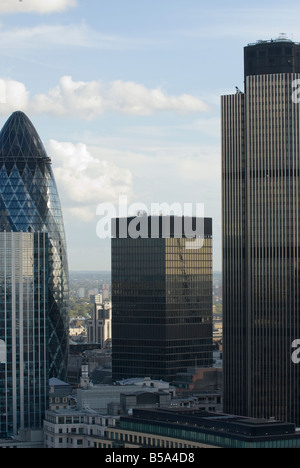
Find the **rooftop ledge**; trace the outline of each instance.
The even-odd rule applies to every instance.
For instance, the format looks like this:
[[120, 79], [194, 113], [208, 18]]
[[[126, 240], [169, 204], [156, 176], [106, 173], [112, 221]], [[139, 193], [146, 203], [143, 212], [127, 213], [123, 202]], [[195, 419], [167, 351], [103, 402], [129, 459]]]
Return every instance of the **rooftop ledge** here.
[[249, 43], [248, 46], [253, 46], [266, 44], [277, 43], [288, 43], [293, 44], [300, 45], [300, 43], [297, 43], [290, 39], [284, 34], [283, 34], [278, 37], [279, 38], [267, 40], [258, 40], [257, 42], [253, 43]]

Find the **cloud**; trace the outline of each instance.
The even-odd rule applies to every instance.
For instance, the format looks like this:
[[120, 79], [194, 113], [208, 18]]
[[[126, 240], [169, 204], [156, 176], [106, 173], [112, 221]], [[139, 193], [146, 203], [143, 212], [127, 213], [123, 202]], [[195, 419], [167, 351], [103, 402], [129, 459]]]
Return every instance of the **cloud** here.
[[160, 88], [150, 89], [140, 84], [133, 82], [114, 81], [108, 84], [98, 81], [83, 82], [83, 81], [76, 82], [69, 76], [65, 76], [61, 78], [59, 85], [49, 90], [48, 94], [41, 94], [34, 96], [31, 102], [31, 108], [34, 113], [48, 113], [60, 116], [67, 115], [77, 115], [82, 118], [91, 119], [108, 111], [134, 115], [150, 115], [158, 111], [172, 111], [182, 113], [204, 112], [208, 110], [208, 106], [200, 99], [191, 95], [185, 94], [178, 96], [170, 96]]
[[142, 44], [146, 45], [150, 42], [143, 38], [137, 41], [133, 39], [116, 35], [102, 33], [92, 28], [83, 21], [82, 22], [73, 24], [41, 24], [31, 27], [17, 27], [11, 28], [1, 25], [0, 32], [0, 49], [4, 50], [23, 50], [27, 51], [40, 49], [44, 50], [53, 47], [87, 48], [91, 49], [106, 50], [117, 50], [136, 49]]
[[106, 93], [107, 101], [111, 109], [121, 112], [138, 115], [149, 115], [156, 111], [167, 110], [183, 113], [187, 113], [201, 111], [205, 111], [208, 109], [205, 103], [198, 98], [185, 94], [178, 96], [169, 96], [161, 88], [149, 89], [142, 85], [132, 82], [113, 81], [109, 86]]
[[54, 172], [61, 196], [64, 200], [64, 204], [71, 215], [84, 221], [90, 221], [95, 217], [96, 211], [96, 206], [101, 203], [118, 203], [120, 194], [125, 194], [130, 198], [133, 194], [133, 179], [130, 171], [119, 167], [115, 164], [94, 156], [85, 144], [81, 143], [75, 144], [68, 142], [59, 142], [55, 140], [50, 140], [46, 145], [47, 151], [53, 162], [54, 166]]
[[0, 0], [0, 13], [11, 13], [36, 12], [41, 14], [45, 14], [50, 13], [63, 11], [71, 7], [75, 7], [77, 4], [77, 0]]
[[94, 156], [102, 157], [103, 151], [107, 158], [118, 166], [122, 166], [126, 160], [126, 166], [133, 175], [134, 185], [134, 201], [144, 203], [148, 206], [154, 202], [166, 202], [170, 203], [177, 202], [189, 202], [210, 203], [218, 205], [221, 180], [221, 170], [220, 149], [217, 143], [199, 144], [199, 140], [193, 143], [182, 142], [181, 138], [184, 131], [178, 131], [176, 126], [172, 135], [170, 134], [168, 142], [162, 141], [159, 136], [157, 140], [155, 135], [146, 135], [144, 140], [141, 128], [140, 139], [121, 138], [117, 140], [99, 139], [91, 149]]
[[168, 111], [185, 114], [208, 111], [208, 106], [200, 98], [187, 94], [176, 96], [169, 95], [160, 88], [150, 89], [140, 84], [133, 82], [114, 81], [108, 84], [98, 81], [75, 81], [69, 76], [63, 76], [58, 85], [50, 89], [47, 93], [37, 94], [32, 97], [24, 84], [16, 81], [0, 79], [0, 114], [5, 115], [14, 110], [21, 110], [36, 114], [48, 114], [61, 117], [66, 116], [89, 120], [93, 119], [107, 112], [115, 112], [123, 114], [146, 116], [161, 111]]
[[82, 81], [74, 82], [71, 77], [67, 76], [61, 78], [59, 85], [49, 90], [48, 94], [41, 94], [34, 96], [31, 102], [31, 108], [33, 112], [38, 114], [43, 113], [47, 113], [58, 116], [71, 115], [77, 115], [82, 118], [87, 119], [91, 119], [103, 113], [105, 109], [104, 100], [104, 91], [102, 83], [96, 81], [84, 82]]
[[28, 107], [29, 103], [29, 93], [23, 83], [17, 81], [0, 79], [0, 114], [4, 116], [16, 110], [26, 111]]

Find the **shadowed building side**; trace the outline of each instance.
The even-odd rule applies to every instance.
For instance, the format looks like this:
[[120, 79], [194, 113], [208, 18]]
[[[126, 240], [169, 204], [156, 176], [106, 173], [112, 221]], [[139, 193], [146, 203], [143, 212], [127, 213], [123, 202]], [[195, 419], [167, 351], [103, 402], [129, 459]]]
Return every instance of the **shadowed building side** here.
[[300, 337], [300, 297], [299, 293], [300, 265], [299, 225], [300, 189], [299, 155], [300, 145], [300, 105], [293, 102], [294, 81], [300, 79], [300, 44], [281, 39], [276, 41], [260, 41], [245, 48], [245, 93], [222, 97], [223, 258], [224, 376], [224, 403], [226, 412], [258, 418], [268, 418], [273, 417], [300, 425], [300, 367], [292, 362], [292, 342]]

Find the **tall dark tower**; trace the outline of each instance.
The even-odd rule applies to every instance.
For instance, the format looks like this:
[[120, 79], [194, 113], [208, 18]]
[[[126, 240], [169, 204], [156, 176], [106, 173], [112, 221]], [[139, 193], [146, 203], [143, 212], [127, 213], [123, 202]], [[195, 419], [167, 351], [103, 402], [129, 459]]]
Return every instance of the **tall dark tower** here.
[[[0, 232], [29, 233], [46, 233], [49, 241], [47, 290], [48, 344], [49, 375], [66, 381], [67, 375], [68, 353], [68, 299], [69, 295], [68, 278], [68, 269], [66, 243], [61, 207], [51, 165], [51, 161], [33, 125], [25, 114], [21, 112], [15, 112], [7, 121], [0, 134]], [[40, 333], [37, 324], [36, 334]]]
[[[149, 217], [142, 220], [146, 223], [145, 236], [134, 238], [121, 235], [119, 227], [122, 222], [128, 228], [135, 218], [116, 220], [116, 228], [112, 243], [112, 336], [113, 358], [113, 379], [118, 380], [137, 377], [148, 377], [173, 382], [177, 373], [186, 372], [187, 368], [196, 366], [211, 367], [213, 362], [212, 323], [212, 220], [208, 218], [203, 219], [202, 245], [198, 248], [189, 248], [190, 240], [186, 238], [182, 225], [183, 218], [174, 217]], [[170, 226], [169, 233], [164, 228], [164, 222]], [[158, 227], [154, 236], [153, 227]]]
[[254, 417], [273, 417], [300, 425], [300, 366], [292, 363], [292, 342], [300, 337], [300, 178], [300, 107], [292, 99], [294, 90], [293, 81], [300, 78], [300, 45], [282, 38], [274, 41], [260, 41], [245, 48], [245, 92], [222, 97], [222, 165], [223, 197], [223, 277], [224, 337], [224, 403], [226, 412]]

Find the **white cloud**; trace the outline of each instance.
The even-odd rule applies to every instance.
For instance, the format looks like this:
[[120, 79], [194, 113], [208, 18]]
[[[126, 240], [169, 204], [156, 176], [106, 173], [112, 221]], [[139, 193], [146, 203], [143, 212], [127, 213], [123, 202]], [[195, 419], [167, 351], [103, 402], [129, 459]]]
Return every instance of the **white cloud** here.
[[77, 5], [77, 0], [0, 0], [0, 13], [10, 13], [31, 12], [35, 12], [43, 14], [48, 13], [58, 12]]
[[107, 85], [100, 81], [80, 82], [73, 81], [72, 77], [66, 76], [60, 79], [59, 85], [49, 90], [48, 94], [40, 94], [33, 97], [31, 104], [32, 112], [40, 113], [44, 112], [60, 116], [65, 115], [76, 115], [82, 118], [90, 119], [102, 114], [106, 111], [116, 111], [114, 112], [136, 115], [150, 115], [157, 111], [172, 111], [182, 113], [202, 112], [208, 110], [208, 106], [200, 99], [191, 95], [185, 94], [178, 96], [170, 96], [160, 88], [150, 89], [140, 84], [133, 82], [114, 81]]
[[219, 198], [219, 189], [221, 182], [221, 168], [220, 149], [218, 144], [183, 143], [180, 139], [183, 131], [178, 132], [176, 128], [172, 136], [173, 144], [163, 143], [160, 139], [156, 140], [155, 135], [139, 140], [124, 138], [117, 140], [99, 139], [91, 149], [94, 155], [99, 157], [105, 152], [107, 158], [118, 166], [122, 166], [126, 160], [126, 166], [132, 174], [134, 179], [134, 201], [146, 203], [149, 207], [152, 202], [191, 202], [210, 203], [213, 199], [218, 206]]
[[177, 112], [186, 113], [201, 111], [206, 111], [208, 106], [200, 99], [190, 95], [184, 94], [180, 96], [168, 96], [161, 88], [149, 89], [142, 85], [132, 82], [115, 81], [110, 84], [106, 94], [108, 104], [111, 109], [121, 112], [138, 115], [148, 115], [159, 110], [169, 110]]
[[204, 112], [208, 110], [208, 106], [199, 98], [191, 95], [185, 94], [178, 96], [169, 95], [160, 88], [150, 89], [140, 84], [133, 82], [114, 81], [108, 84], [98, 81], [75, 81], [69, 76], [63, 76], [58, 85], [52, 88], [46, 93], [38, 94], [31, 97], [29, 92], [23, 83], [11, 80], [0, 79], [0, 114], [5, 115], [14, 110], [28, 111], [32, 114], [41, 114], [45, 113], [56, 116], [69, 116], [89, 120], [110, 111], [125, 114], [147, 116], [159, 111], [169, 111], [179, 113], [185, 113]]
[[20, 110], [24, 111], [27, 109], [29, 102], [29, 93], [23, 83], [17, 81], [0, 79], [0, 115], [6, 115], [16, 110]]
[[74, 82], [71, 77], [67, 76], [61, 78], [59, 85], [49, 90], [48, 94], [40, 94], [33, 97], [31, 104], [32, 111], [36, 113], [48, 113], [59, 116], [68, 115], [76, 115], [81, 118], [90, 119], [96, 117], [104, 112], [104, 107], [103, 86], [101, 82], [92, 81], [88, 82]]
[[84, 221], [89, 221], [93, 219], [96, 213], [96, 206], [101, 203], [118, 203], [120, 194], [125, 194], [130, 198], [133, 194], [132, 184], [133, 185], [132, 175], [130, 171], [119, 167], [115, 164], [94, 156], [85, 144], [80, 143], [76, 144], [68, 142], [59, 142], [55, 140], [50, 140], [46, 145], [47, 151], [53, 162], [55, 176], [61, 196], [64, 200], [64, 204], [71, 215]]
[[5, 50], [26, 50], [26, 53], [31, 50], [43, 49], [44, 51], [52, 47], [88, 48], [102, 50], [113, 50], [136, 49], [141, 43], [148, 44], [145, 39], [138, 41], [128, 38], [116, 35], [105, 34], [92, 28], [83, 21], [79, 23], [69, 24], [41, 24], [31, 27], [17, 27], [11, 28], [1, 25], [0, 32], [0, 49]]

